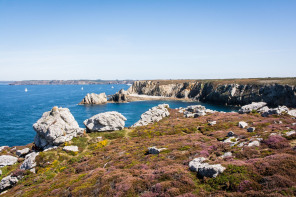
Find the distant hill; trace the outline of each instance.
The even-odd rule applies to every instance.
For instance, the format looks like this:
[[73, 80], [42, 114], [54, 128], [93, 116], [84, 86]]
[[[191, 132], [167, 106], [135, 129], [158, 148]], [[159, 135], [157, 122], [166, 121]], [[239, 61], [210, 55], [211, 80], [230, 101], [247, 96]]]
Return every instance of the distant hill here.
[[17, 81], [9, 83], [9, 85], [86, 85], [103, 84], [131, 84], [135, 81], [131, 80], [26, 80], [24, 81]]

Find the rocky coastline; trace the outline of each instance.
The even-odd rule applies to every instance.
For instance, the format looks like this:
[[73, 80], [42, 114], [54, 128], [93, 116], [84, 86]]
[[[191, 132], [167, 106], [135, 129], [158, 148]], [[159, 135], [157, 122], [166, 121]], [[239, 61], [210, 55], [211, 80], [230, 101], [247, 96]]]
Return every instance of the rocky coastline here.
[[222, 103], [226, 105], [244, 105], [236, 112], [220, 112], [208, 109], [201, 105], [192, 105], [185, 108], [171, 109], [169, 105], [163, 104], [153, 107], [141, 115], [140, 119], [129, 128], [125, 127], [126, 117], [115, 111], [97, 114], [84, 121], [85, 128], [80, 128], [69, 109], [56, 107], [47, 112], [33, 125], [36, 135], [33, 143], [20, 147], [0, 146], [0, 195], [5, 196], [82, 196], [151, 196], [246, 196], [263, 196], [282, 193], [292, 196], [296, 195], [296, 180], [294, 176], [296, 169], [296, 109], [291, 109], [295, 104], [295, 87], [291, 85], [271, 84], [264, 85], [238, 84], [215, 84], [211, 82], [189, 82], [161, 84], [155, 81], [136, 81], [127, 91], [121, 90], [107, 99], [106, 93], [86, 95], [80, 104], [105, 104], [109, 102], [125, 103], [140, 100], [151, 100], [180, 99]]
[[284, 105], [288, 107], [296, 107], [296, 88], [294, 85], [274, 83], [273, 81], [266, 83], [252, 83], [236, 81], [238, 82], [224, 81], [195, 81], [181, 82], [167, 81], [164, 83], [161, 81], [135, 81], [131, 87], [126, 91], [132, 95], [143, 95], [156, 96], [165, 98], [180, 99], [191, 100], [212, 103], [222, 105], [242, 106], [254, 102], [266, 102], [268, 106], [275, 106]]

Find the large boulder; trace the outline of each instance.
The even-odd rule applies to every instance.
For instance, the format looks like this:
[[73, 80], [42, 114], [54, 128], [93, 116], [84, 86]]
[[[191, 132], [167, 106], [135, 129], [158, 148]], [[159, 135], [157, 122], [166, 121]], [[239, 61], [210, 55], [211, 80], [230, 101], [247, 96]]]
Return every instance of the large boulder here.
[[28, 148], [23, 148], [25, 149], [18, 150], [16, 151], [16, 155], [20, 157], [25, 155], [29, 153], [30, 149]]
[[111, 112], [107, 112], [98, 114], [84, 121], [84, 125], [86, 126], [88, 132], [93, 132], [108, 131], [121, 130], [124, 128], [126, 119], [123, 115], [117, 112], [113, 111]]
[[5, 177], [1, 180], [0, 185], [0, 193], [12, 187], [19, 181], [18, 177], [14, 177], [10, 175]]
[[253, 111], [253, 110], [257, 110], [267, 105], [267, 103], [263, 102], [252, 102], [251, 104], [245, 105], [240, 108], [238, 112], [241, 114], [245, 113], [249, 113]]
[[131, 126], [134, 127], [147, 125], [154, 122], [158, 122], [159, 121], [165, 117], [169, 116], [170, 114], [168, 110], [169, 106], [168, 104], [161, 104], [157, 106], [150, 109], [141, 115], [141, 119], [133, 125]]
[[106, 104], [107, 102], [107, 97], [105, 93], [96, 94], [94, 93], [88, 94], [90, 93], [88, 93], [79, 104], [95, 104], [93, 105], [102, 104]]
[[196, 158], [189, 162], [189, 169], [192, 171], [197, 172], [198, 175], [202, 177], [208, 177], [213, 178], [217, 177], [220, 173], [224, 173], [223, 172], [226, 168], [224, 167], [220, 164], [211, 165], [207, 163], [204, 163], [205, 160], [207, 160], [203, 157], [198, 157], [200, 158]]
[[238, 124], [238, 125], [240, 128], [244, 128], [248, 126], [248, 124], [246, 122], [242, 121], [241, 120]]
[[72, 138], [77, 136], [83, 129], [81, 129], [71, 113], [68, 108], [63, 108], [53, 107], [51, 111], [45, 112], [41, 118], [32, 126], [37, 133], [34, 140], [35, 145], [41, 149], [45, 149], [62, 144], [67, 141], [70, 141]]
[[267, 117], [267, 116], [275, 114], [275, 115], [279, 115], [283, 113], [289, 113], [289, 109], [285, 106], [279, 106], [276, 108], [271, 108], [267, 110], [264, 111], [264, 113], [261, 109], [261, 113], [263, 117]]
[[32, 169], [36, 167], [36, 163], [35, 160], [36, 158], [39, 154], [39, 152], [33, 152], [27, 155], [26, 156], [24, 161], [20, 167], [20, 169], [24, 170], [28, 170]]
[[1, 155], [0, 158], [0, 167], [8, 166], [13, 165], [18, 161], [18, 158], [13, 156], [7, 155]]

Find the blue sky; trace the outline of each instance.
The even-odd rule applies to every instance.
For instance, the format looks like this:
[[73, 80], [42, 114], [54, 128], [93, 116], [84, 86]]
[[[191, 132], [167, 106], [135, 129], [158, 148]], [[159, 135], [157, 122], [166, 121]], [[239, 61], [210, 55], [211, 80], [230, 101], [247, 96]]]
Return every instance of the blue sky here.
[[275, 77], [296, 77], [296, 0], [290, 0], [136, 0], [78, 0], [0, 0], [0, 80], [59, 79], [174, 79], [189, 78], [193, 79], [216, 78]]

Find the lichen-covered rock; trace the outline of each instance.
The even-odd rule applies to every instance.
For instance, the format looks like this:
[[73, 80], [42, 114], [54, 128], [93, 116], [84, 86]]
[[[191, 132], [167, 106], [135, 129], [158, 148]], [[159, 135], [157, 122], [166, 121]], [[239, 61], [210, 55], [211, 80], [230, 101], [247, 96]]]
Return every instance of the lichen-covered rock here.
[[242, 121], [241, 120], [238, 124], [238, 125], [240, 128], [244, 128], [248, 126], [248, 124], [246, 122]]
[[17, 177], [13, 177], [9, 175], [9, 176], [4, 177], [1, 181], [0, 184], [0, 192], [2, 192], [14, 186], [19, 180]]
[[96, 94], [94, 93], [88, 94], [90, 93], [88, 93], [79, 104], [94, 104], [92, 105], [106, 104], [107, 102], [107, 97], [105, 93]]
[[167, 108], [169, 108], [169, 105], [167, 104], [163, 104], [159, 105], [150, 109], [141, 115], [141, 119], [133, 125], [131, 126], [134, 127], [147, 125], [154, 122], [158, 122], [159, 121], [165, 117], [169, 116], [170, 114]]
[[20, 157], [21, 156], [23, 156], [29, 153], [30, 149], [28, 148], [23, 148], [25, 149], [18, 150], [16, 151], [16, 155]]
[[153, 147], [149, 147], [148, 149], [148, 153], [151, 154], [158, 154], [162, 151], [166, 150], [166, 148], [159, 148]]
[[239, 109], [239, 113], [241, 114], [245, 113], [249, 113], [253, 111], [253, 110], [257, 110], [267, 105], [267, 103], [263, 102], [252, 102], [251, 104], [245, 105], [240, 108], [242, 109]]
[[98, 114], [84, 121], [84, 124], [89, 132], [112, 131], [117, 130], [121, 130], [124, 128], [126, 119], [123, 115], [117, 112], [113, 111], [111, 112], [107, 112]]
[[78, 152], [78, 146], [67, 146], [63, 147], [63, 150], [67, 152]]
[[206, 177], [213, 178], [217, 177], [219, 174], [223, 173], [223, 172], [226, 168], [224, 167], [220, 164], [211, 165], [207, 163], [204, 163], [205, 160], [207, 160], [203, 157], [198, 157], [200, 158], [196, 158], [189, 162], [189, 169], [192, 171], [197, 172], [198, 175], [202, 177]]
[[24, 170], [28, 170], [32, 169], [36, 167], [36, 163], [35, 160], [36, 158], [39, 154], [39, 152], [33, 152], [27, 155], [26, 156], [24, 161], [20, 167], [20, 169]]
[[7, 155], [1, 155], [0, 158], [0, 167], [8, 166], [13, 165], [18, 161], [18, 158], [13, 156]]
[[77, 134], [81, 129], [71, 113], [68, 108], [62, 108], [54, 107], [51, 111], [45, 112], [42, 116], [33, 126], [34, 129], [37, 133], [34, 140], [35, 145], [41, 149], [45, 149], [62, 144], [67, 141], [70, 141], [72, 138], [77, 136]]

